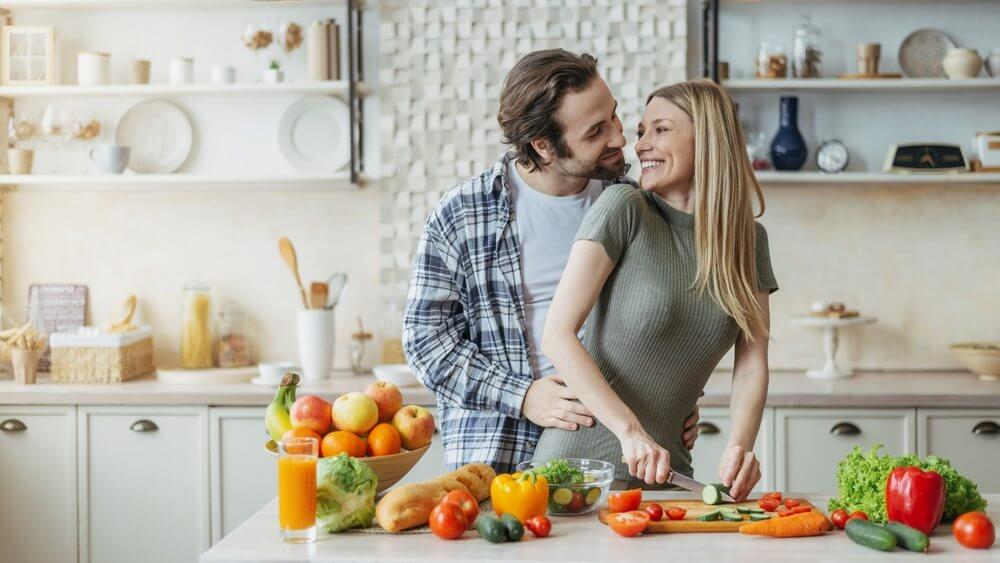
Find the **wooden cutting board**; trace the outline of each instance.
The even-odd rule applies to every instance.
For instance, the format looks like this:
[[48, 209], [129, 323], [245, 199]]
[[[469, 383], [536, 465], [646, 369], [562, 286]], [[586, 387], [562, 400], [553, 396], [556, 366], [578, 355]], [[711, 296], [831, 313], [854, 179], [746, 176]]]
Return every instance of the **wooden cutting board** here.
[[[666, 513], [667, 507], [678, 507], [688, 509], [684, 520], [669, 520], [665, 513], [662, 520], [655, 522], [651, 521], [645, 533], [701, 533], [738, 532], [740, 527], [749, 521], [749, 515], [742, 515], [743, 522], [709, 521], [698, 521], [697, 517], [723, 507], [733, 508], [742, 507], [759, 508], [756, 500], [739, 503], [724, 503], [716, 505], [708, 505], [698, 500], [664, 500], [658, 501], [641, 502], [640, 510], [654, 502], [661, 505]], [[605, 507], [599, 511], [598, 516], [601, 523], [607, 524], [610, 513], [609, 508]], [[814, 505], [803, 499], [798, 499], [801, 506], [810, 506], [817, 510]]]

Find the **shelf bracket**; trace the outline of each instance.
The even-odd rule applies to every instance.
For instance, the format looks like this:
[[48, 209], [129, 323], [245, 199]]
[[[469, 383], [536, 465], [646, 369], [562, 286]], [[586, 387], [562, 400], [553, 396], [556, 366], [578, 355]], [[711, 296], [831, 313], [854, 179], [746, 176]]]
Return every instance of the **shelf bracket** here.
[[348, 102], [351, 119], [350, 136], [350, 181], [354, 184], [359, 184], [364, 170], [364, 116], [363, 101], [359, 91], [359, 83], [364, 81], [363, 56], [362, 14], [364, 6], [363, 0], [348, 0], [347, 42], [348, 54]]

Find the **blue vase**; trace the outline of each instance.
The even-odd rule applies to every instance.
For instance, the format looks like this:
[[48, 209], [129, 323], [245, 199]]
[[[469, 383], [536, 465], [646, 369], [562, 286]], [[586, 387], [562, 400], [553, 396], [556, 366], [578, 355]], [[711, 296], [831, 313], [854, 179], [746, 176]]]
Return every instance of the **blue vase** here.
[[780, 97], [780, 126], [771, 144], [771, 158], [774, 168], [778, 170], [800, 170], [805, 162], [808, 154], [808, 150], [797, 124], [798, 98], [793, 96]]

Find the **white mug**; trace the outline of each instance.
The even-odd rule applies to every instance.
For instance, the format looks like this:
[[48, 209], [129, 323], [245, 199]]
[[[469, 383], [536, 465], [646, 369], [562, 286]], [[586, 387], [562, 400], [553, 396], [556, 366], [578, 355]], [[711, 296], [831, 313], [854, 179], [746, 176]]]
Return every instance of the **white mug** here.
[[130, 154], [130, 148], [128, 147], [111, 143], [97, 145], [93, 147], [90, 152], [90, 159], [102, 169], [106, 172], [114, 174], [121, 174], [128, 165]]
[[334, 310], [328, 309], [298, 310], [297, 317], [298, 341], [302, 379], [309, 381], [315, 381], [329, 378], [333, 363], [334, 353]]
[[231, 84], [236, 82], [236, 71], [233, 66], [225, 65], [213, 65], [210, 70], [212, 83], [217, 84]]
[[176, 85], [190, 84], [194, 82], [194, 63], [193, 59], [187, 58], [175, 57], [170, 60], [169, 69], [169, 80], [171, 84]]

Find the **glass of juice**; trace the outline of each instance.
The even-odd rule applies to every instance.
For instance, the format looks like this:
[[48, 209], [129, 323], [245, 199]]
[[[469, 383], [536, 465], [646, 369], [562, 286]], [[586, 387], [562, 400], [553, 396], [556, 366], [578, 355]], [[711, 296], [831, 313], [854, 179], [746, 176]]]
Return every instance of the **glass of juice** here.
[[318, 458], [318, 439], [306, 437], [296, 437], [282, 440], [278, 442], [279, 457], [278, 462], [278, 506], [279, 524], [283, 541], [290, 543], [306, 543], [316, 541], [316, 470]]

